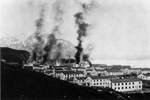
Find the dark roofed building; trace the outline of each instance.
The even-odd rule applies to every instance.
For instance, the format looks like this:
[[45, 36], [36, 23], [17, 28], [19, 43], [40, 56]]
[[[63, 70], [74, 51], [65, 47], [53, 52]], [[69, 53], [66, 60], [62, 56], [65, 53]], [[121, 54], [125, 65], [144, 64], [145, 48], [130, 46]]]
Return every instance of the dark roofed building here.
[[145, 74], [150, 73], [150, 68], [142, 68], [141, 71], [141, 73]]

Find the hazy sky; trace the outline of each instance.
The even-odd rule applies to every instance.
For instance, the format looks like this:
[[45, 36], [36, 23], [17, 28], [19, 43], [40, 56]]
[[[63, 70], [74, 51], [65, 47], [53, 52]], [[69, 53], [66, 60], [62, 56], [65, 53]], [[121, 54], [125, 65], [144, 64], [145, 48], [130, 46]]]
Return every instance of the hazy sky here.
[[[150, 67], [150, 0], [87, 0], [90, 2], [92, 2], [92, 4], [87, 15], [85, 15], [86, 20], [90, 25], [88, 32], [88, 36], [85, 38], [84, 43], [85, 49], [88, 44], [91, 44], [92, 46], [91, 58], [94, 62], [112, 64], [130, 64], [140, 66]], [[24, 36], [28, 36], [34, 33], [35, 29], [35, 22], [37, 18], [38, 20], [40, 10], [42, 5], [44, 5], [46, 10], [45, 15], [45, 20], [44, 25], [43, 34], [51, 32], [53, 27], [56, 22], [54, 20], [55, 11], [53, 8], [56, 1], [61, 4], [61, 7], [63, 11], [62, 17], [63, 21], [62, 21], [60, 29], [61, 33], [59, 37], [69, 41], [76, 45], [77, 43], [76, 39], [77, 35], [76, 33], [77, 27], [74, 22], [74, 18], [73, 16], [76, 12], [81, 11], [81, 7], [79, 3], [81, 0], [4, 0], [0, 0], [0, 37], [21, 37], [21, 39], [24, 39]], [[86, 0], [81, 1], [83, 2], [88, 2]]]

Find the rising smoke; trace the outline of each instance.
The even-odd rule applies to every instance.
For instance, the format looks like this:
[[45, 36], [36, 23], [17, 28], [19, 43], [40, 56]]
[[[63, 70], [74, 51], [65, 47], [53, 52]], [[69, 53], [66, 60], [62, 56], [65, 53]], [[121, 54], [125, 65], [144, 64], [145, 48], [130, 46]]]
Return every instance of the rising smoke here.
[[84, 22], [83, 14], [84, 13], [80, 12], [76, 14], [75, 15], [76, 19], [76, 23], [78, 26], [78, 30], [77, 31], [78, 35], [77, 39], [78, 41], [78, 45], [76, 47], [77, 51], [75, 55], [76, 63], [79, 64], [81, 60], [81, 55], [82, 57], [83, 53], [82, 41], [83, 43], [82, 38], [85, 37], [87, 34], [87, 30], [88, 24]]
[[45, 10], [43, 5], [41, 11], [40, 9], [40, 14], [39, 19], [36, 20], [36, 30], [34, 34], [36, 41], [36, 42], [33, 46], [33, 50], [31, 55], [31, 59], [29, 60], [34, 61], [40, 61], [41, 62], [42, 57], [43, 53], [44, 53], [42, 48], [44, 44], [44, 40], [42, 35], [42, 31], [44, 23], [44, 18]]
[[[62, 0], [56, 0], [53, 4], [52, 9], [54, 13], [53, 14], [52, 13], [54, 22], [52, 32], [50, 32], [46, 38], [47, 39], [42, 39], [44, 38], [42, 32], [44, 26], [45, 10], [43, 6], [40, 12], [40, 16], [38, 20], [36, 22], [36, 32], [34, 33], [36, 41], [38, 42], [34, 44], [34, 48], [32, 54], [32, 60], [35, 61], [39, 60], [38, 61], [43, 64], [48, 63], [52, 63], [49, 61], [55, 61], [61, 58], [63, 52], [61, 51], [62, 47], [62, 44], [60, 43], [58, 43], [57, 35], [61, 34], [61, 29], [60, 27], [62, 26], [63, 22], [64, 21], [63, 16], [65, 12], [63, 7], [64, 7], [63, 3], [65, 2]], [[84, 52], [85, 47], [84, 49], [83, 47], [84, 37], [87, 37], [88, 29], [89, 25], [88, 22], [86, 22], [85, 18], [84, 18], [86, 14], [90, 11], [91, 5], [91, 3], [87, 3], [83, 2], [82, 4], [80, 1], [79, 5], [81, 6], [82, 10], [83, 11], [78, 12], [74, 15], [75, 19], [75, 23], [77, 24], [78, 28], [77, 32], [78, 34], [77, 38], [78, 42], [77, 46], [75, 47], [76, 49], [77, 50], [75, 55], [74, 56], [76, 60], [77, 65], [78, 64], [82, 61], [81, 60], [89, 62], [90, 66], [91, 64], [91, 63], [89, 59], [90, 55], [89, 54]], [[45, 44], [45, 40], [47, 40], [46, 42]]]
[[61, 5], [62, 5], [62, 2], [59, 2], [59, 0], [56, 0], [56, 2], [54, 2], [53, 7], [53, 11], [55, 12], [54, 15], [53, 20], [54, 18], [54, 27], [51, 33], [49, 35], [48, 33], [47, 43], [45, 45], [43, 50], [45, 53], [43, 56], [43, 62], [41, 63], [52, 63], [49, 61], [57, 61], [55, 60], [60, 59], [62, 54], [60, 53], [62, 53], [61, 50], [61, 44], [57, 44], [57, 39], [56, 34], [57, 36], [60, 32], [61, 34], [60, 29], [61, 24], [62, 26], [63, 18], [63, 14], [64, 12]]
[[89, 23], [86, 22], [84, 16], [85, 18], [85, 16], [88, 12], [92, 6], [90, 5], [92, 5], [91, 1], [86, 0], [86, 2], [79, 2], [80, 6], [81, 4], [82, 12], [79, 12], [74, 15], [75, 19], [76, 17], [75, 21], [78, 26], [78, 31], [77, 29], [78, 37], [77, 35], [78, 45], [76, 47], [77, 51], [75, 55], [76, 63], [78, 64], [82, 61], [80, 60], [87, 61], [91, 67], [92, 64], [89, 59], [89, 54], [86, 54], [83, 49], [84, 49], [82, 45], [83, 45], [84, 39], [83, 41], [84, 37], [88, 36], [87, 35], [87, 31], [89, 26]]

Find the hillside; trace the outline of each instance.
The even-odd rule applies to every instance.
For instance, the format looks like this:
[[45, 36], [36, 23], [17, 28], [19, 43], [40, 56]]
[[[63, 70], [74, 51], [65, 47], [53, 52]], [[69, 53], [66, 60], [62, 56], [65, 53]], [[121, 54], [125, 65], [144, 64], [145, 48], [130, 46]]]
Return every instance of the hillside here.
[[[59, 100], [57, 99], [63, 100], [61, 99], [78, 100], [85, 99], [85, 100], [89, 99], [91, 100], [95, 99], [102, 100], [107, 100], [111, 98], [111, 99], [116, 100], [117, 96], [110, 93], [106, 91], [100, 93], [96, 90], [88, 87], [84, 87], [69, 83], [67, 81], [63, 81], [49, 76], [47, 76], [41, 73], [33, 72], [35, 71], [30, 71], [23, 69], [22, 68], [22, 61], [26, 61], [28, 59], [29, 53], [25, 51], [20, 50], [16, 50], [8, 48], [1, 48], [1, 57], [7, 61], [1, 61], [1, 91], [2, 99], [5, 100], [13, 100], [11, 99], [18, 100], [31, 100], [29, 99], [36, 100], [55, 99]], [[12, 62], [17, 62], [17, 64], [15, 63], [12, 64]]]
[[13, 99], [16, 100], [26, 100], [33, 99], [37, 100], [57, 99], [61, 99], [78, 100], [83, 99], [87, 100], [88, 99], [92, 100], [94, 99], [103, 100], [107, 100], [111, 98], [112, 100], [116, 100], [118, 98], [114, 95], [109, 94], [111, 93], [106, 92], [100, 93], [98, 92], [94, 89], [86, 87], [82, 87], [77, 85], [68, 83], [68, 82], [53, 78], [54, 77], [50, 77], [43, 74], [32, 71], [22, 70], [24, 69], [17, 70], [13, 69], [12, 65], [8, 65], [8, 64], [2, 62], [2, 81], [1, 79], [2, 85], [2, 91], [1, 89], [2, 95], [2, 99], [5, 100]]
[[15, 62], [21, 64], [22, 62], [26, 62], [28, 59], [30, 55], [29, 52], [28, 52], [24, 50], [17, 50], [6, 47], [0, 47], [1, 55], [1, 59], [5, 60], [7, 62]]
[[[2, 61], [1, 62], [1, 94], [2, 100], [51, 100], [49, 99], [56, 100], [140, 100], [144, 98], [143, 100], [148, 100], [149, 94], [130, 94], [124, 95], [121, 93], [116, 92], [110, 89], [104, 89], [100, 92], [99, 92], [95, 89], [88, 87], [79, 86], [74, 84], [69, 83], [66, 81], [64, 81], [36, 72], [23, 69], [22, 70], [22, 66], [21, 62], [28, 59], [29, 53], [25, 51], [16, 50], [8, 48], [2, 48], [1, 52], [3, 60], [5, 57], [6, 62]], [[19, 64], [13, 64], [9, 62], [16, 62]]]

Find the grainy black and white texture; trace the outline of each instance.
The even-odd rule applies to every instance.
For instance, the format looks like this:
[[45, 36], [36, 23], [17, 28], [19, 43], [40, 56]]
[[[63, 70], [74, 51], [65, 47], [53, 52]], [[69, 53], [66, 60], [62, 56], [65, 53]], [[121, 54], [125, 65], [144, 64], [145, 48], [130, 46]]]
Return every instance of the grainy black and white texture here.
[[[46, 45], [53, 46], [47, 42], [51, 42], [52, 33], [56, 39], [62, 39], [70, 42], [79, 49], [80, 40], [82, 40], [82, 54], [88, 54], [89, 58], [93, 63], [122, 64], [130, 64], [136, 66], [145, 67], [149, 67], [150, 61], [150, 25], [150, 16], [149, 7], [150, 3], [149, 0], [113, 0], [51, 0], [21, 0], [23, 1], [15, 0], [1, 0], [0, 3], [1, 20], [0, 27], [1, 45], [5, 46], [10, 45], [15, 48], [22, 48], [32, 50], [35, 48], [39, 48], [37, 51], [39, 55], [45, 55], [45, 59], [47, 59], [47, 56], [51, 54], [45, 50], [40, 51], [46, 47]], [[82, 13], [83, 21], [80, 17], [80, 24], [86, 23], [89, 27], [84, 28], [75, 21], [77, 17], [73, 17], [78, 13]], [[61, 53], [51, 56], [52, 59], [56, 55], [59, 59]], [[79, 31], [81, 27], [86, 32], [80, 32]], [[55, 49], [59, 49], [61, 47], [55, 47]], [[54, 49], [54, 51], [48, 50], [55, 53]], [[82, 33], [82, 35], [78, 34]]]
[[[53, 99], [60, 100], [83, 100], [81, 99], [100, 100], [148, 100], [149, 93], [141, 94], [140, 92], [133, 94], [124, 94], [113, 90], [109, 88], [101, 88], [101, 92], [98, 92], [97, 89], [70, 83], [69, 79], [66, 81], [58, 79], [58, 77], [44, 74], [47, 70], [41, 73], [35, 71], [33, 67], [38, 66], [42, 67], [49, 66], [53, 69], [52, 72], [57, 72], [56, 69], [62, 65], [60, 64], [66, 63], [70, 64], [67, 71], [71, 69], [72, 63], [78, 66], [87, 66], [91, 68], [90, 70], [96, 71], [94, 64], [102, 64], [110, 66], [112, 65], [124, 66], [124, 65], [135, 68], [150, 68], [150, 0], [0, 0], [0, 38], [1, 72], [1, 94], [3, 100], [49, 100]], [[26, 64], [33, 64], [35, 65], [27, 69], [23, 66]], [[150, 91], [149, 81], [143, 81], [144, 85], [148, 87]], [[137, 77], [133, 72], [131, 76]], [[86, 74], [87, 78], [91, 74]], [[106, 70], [110, 69], [106, 66]], [[115, 67], [116, 70], [119, 67]]]

